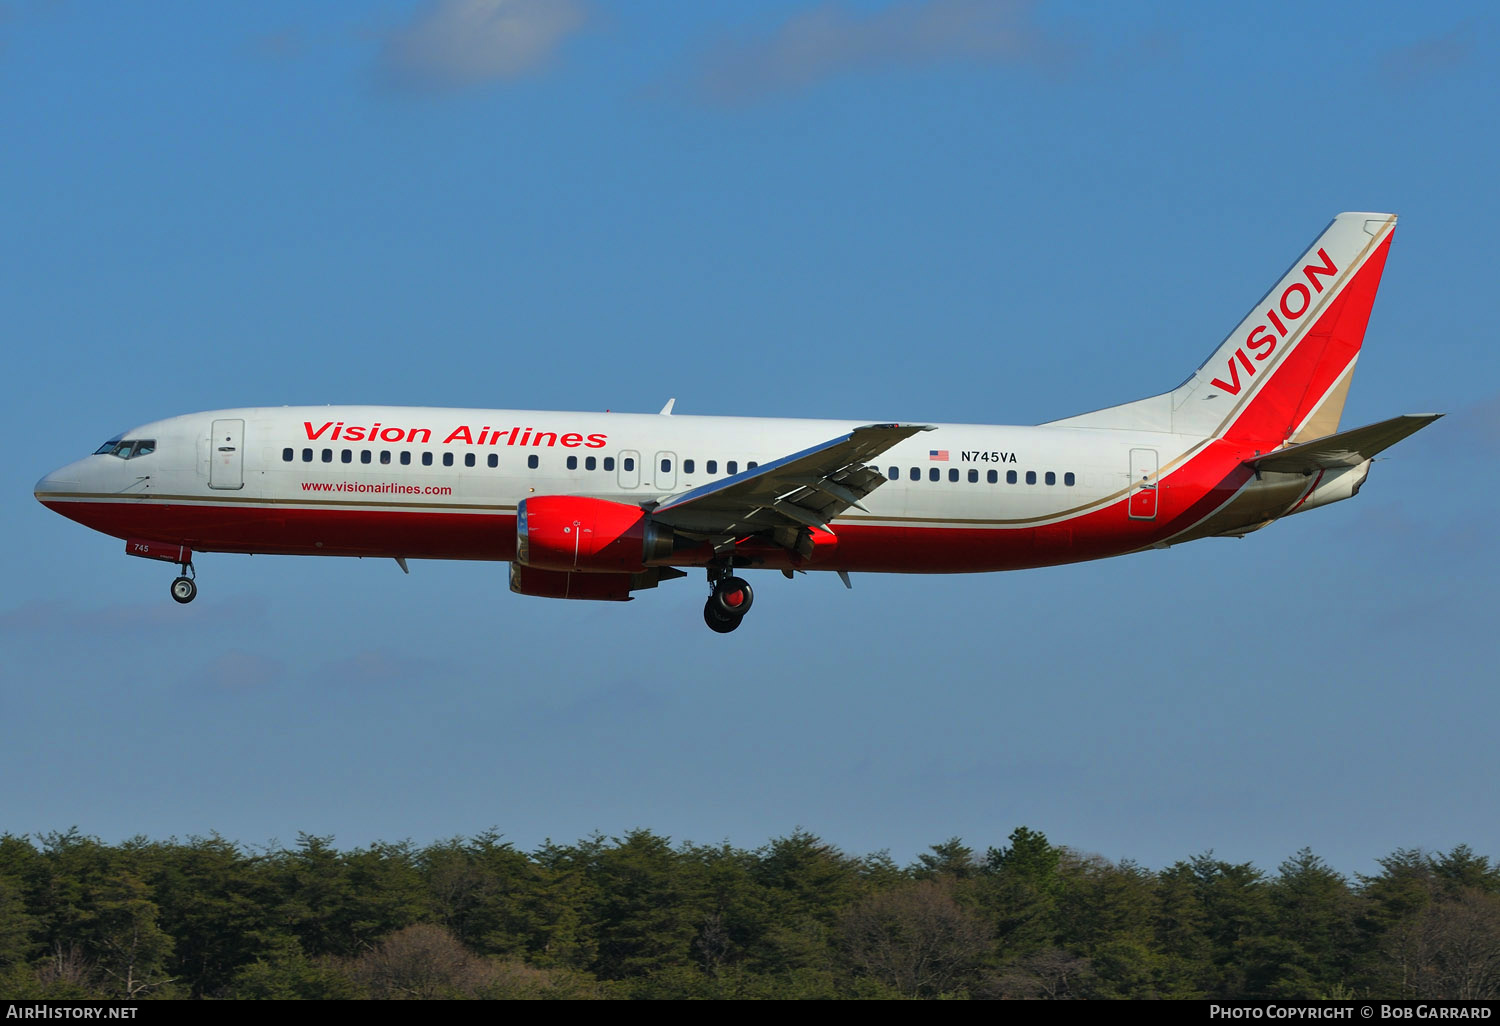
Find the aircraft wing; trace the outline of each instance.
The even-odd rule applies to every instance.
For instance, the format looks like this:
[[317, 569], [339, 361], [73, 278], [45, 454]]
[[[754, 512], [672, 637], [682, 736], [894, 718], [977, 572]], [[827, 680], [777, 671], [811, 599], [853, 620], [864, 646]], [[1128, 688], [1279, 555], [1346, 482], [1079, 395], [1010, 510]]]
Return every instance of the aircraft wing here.
[[1382, 422], [1333, 434], [1277, 450], [1244, 462], [1258, 471], [1293, 473], [1310, 473], [1322, 469], [1357, 466], [1436, 420], [1443, 414], [1401, 415]]
[[653, 520], [689, 533], [725, 537], [781, 528], [829, 530], [826, 524], [850, 507], [860, 508], [860, 501], [886, 480], [884, 474], [866, 464], [899, 442], [931, 427], [924, 425], [873, 424], [855, 428], [846, 435], [715, 482], [661, 499], [651, 511]]

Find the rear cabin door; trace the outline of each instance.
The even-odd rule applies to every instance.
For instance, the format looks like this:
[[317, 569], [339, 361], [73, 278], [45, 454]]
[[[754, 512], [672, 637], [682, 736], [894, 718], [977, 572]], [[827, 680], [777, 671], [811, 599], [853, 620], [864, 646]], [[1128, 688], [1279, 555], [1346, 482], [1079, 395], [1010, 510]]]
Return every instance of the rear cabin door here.
[[210, 441], [210, 466], [209, 484], [212, 489], [234, 490], [243, 488], [244, 421], [239, 419], [213, 420]]
[[1131, 449], [1130, 454], [1130, 468], [1131, 480], [1128, 504], [1128, 516], [1132, 519], [1151, 520], [1156, 518], [1158, 506], [1157, 476], [1158, 472], [1158, 455], [1156, 450], [1146, 449]]

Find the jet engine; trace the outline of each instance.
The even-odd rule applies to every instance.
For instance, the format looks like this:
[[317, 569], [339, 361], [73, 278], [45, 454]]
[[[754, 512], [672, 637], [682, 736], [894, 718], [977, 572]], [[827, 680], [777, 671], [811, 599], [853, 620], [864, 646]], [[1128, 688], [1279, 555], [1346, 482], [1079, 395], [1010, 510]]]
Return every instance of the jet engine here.
[[533, 496], [518, 504], [516, 563], [532, 569], [582, 573], [625, 574], [643, 571], [649, 564], [669, 561], [674, 548], [673, 530], [655, 522], [638, 506], [579, 496]]

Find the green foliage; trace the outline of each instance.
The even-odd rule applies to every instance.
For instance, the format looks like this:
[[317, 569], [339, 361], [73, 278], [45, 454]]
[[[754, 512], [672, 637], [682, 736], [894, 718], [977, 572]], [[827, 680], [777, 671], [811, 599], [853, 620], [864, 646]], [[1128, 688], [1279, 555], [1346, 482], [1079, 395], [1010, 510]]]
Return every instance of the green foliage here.
[[855, 858], [801, 829], [757, 849], [681, 844], [647, 830], [520, 851], [492, 831], [417, 847], [405, 841], [340, 851], [331, 838], [302, 834], [294, 846], [251, 851], [217, 836], [155, 843], [139, 837], [112, 846], [74, 830], [31, 838], [0, 834], [0, 993], [12, 998], [509, 999], [1150, 998], [1408, 998], [1490, 1000], [1500, 997], [1500, 870], [1462, 844], [1445, 854], [1404, 848], [1379, 861], [1380, 874], [1350, 881], [1305, 848], [1281, 864], [1275, 876], [1203, 853], [1156, 872], [1055, 846], [1041, 833], [1020, 826], [981, 859], [958, 837], [936, 844], [903, 869], [884, 852]]

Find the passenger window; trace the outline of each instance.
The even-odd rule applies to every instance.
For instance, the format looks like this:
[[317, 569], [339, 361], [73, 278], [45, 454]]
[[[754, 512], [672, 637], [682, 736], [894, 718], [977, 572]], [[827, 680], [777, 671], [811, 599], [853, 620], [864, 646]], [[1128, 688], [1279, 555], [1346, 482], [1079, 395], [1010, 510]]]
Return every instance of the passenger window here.
[[1056, 473], [1049, 471], [1045, 473], [1045, 485], [1052, 486], [1056, 484]]
[[1072, 472], [1066, 472], [1064, 475], [1064, 485], [1070, 487], [1075, 486], [1075, 474]]
[[685, 474], [694, 474], [695, 461], [692, 459], [685, 459], [683, 462], [683, 470]]
[[1016, 484], [1018, 480], [1017, 471], [1013, 470], [1007, 471], [1006, 480], [1008, 484]]
[[979, 471], [976, 469], [970, 469], [968, 472], [968, 481], [971, 483], [977, 483], [979, 480]]
[[670, 473], [671, 469], [671, 463], [670, 459], [662, 459], [660, 462], [660, 470], [663, 474]]
[[615, 457], [604, 457], [602, 461], [602, 469], [607, 472], [613, 472], [615, 468]]
[[920, 468], [916, 467], [912, 467], [910, 470], [909, 475], [910, 480], [915, 482], [920, 480]]
[[597, 462], [596, 457], [589, 456], [585, 458], [585, 469], [589, 471], [595, 470], [597, 466]]
[[345, 449], [341, 451], [341, 462], [347, 464], [352, 463], [352, 450]]
[[446, 467], [451, 467], [454, 463], [454, 454], [450, 452], [445, 452], [443, 455], [442, 464]]
[[1026, 471], [1026, 484], [1031, 485], [1035, 485], [1037, 481], [1037, 476], [1035, 471]]
[[717, 460], [708, 460], [706, 464], [706, 472], [711, 475], [717, 474], [718, 472]]
[[987, 483], [994, 484], [998, 483], [999, 477], [998, 471], [994, 469], [989, 469], [986, 476]]
[[464, 461], [465, 466], [471, 468], [475, 466], [477, 461], [474, 453], [470, 452], [465, 454]]
[[731, 460], [732, 461], [727, 461], [726, 468], [728, 474], [732, 476], [738, 473], [738, 465], [737, 461]]
[[531, 469], [537, 469], [539, 466], [539, 455], [533, 454], [528, 457], [528, 467]]
[[572, 455], [567, 457], [566, 464], [568, 470], [576, 470], [578, 465], [578, 460], [576, 456]]
[[627, 472], [631, 472], [635, 470], [635, 461], [633, 457], [627, 457], [623, 459], [622, 465], [622, 469]]
[[333, 453], [331, 449], [326, 448], [322, 450], [321, 457], [322, 462], [327, 463], [331, 463], [333, 460]]
[[433, 463], [433, 454], [430, 452], [423, 452], [421, 458], [421, 462], [423, 466], [431, 466]]
[[900, 475], [899, 468], [894, 466], [888, 467], [887, 478], [890, 480], [898, 480]]
[[936, 482], [940, 480], [941, 476], [941, 470], [935, 467], [929, 469], [929, 477], [930, 481]]
[[411, 455], [410, 451], [401, 451], [399, 461], [402, 466], [411, 465]]
[[759, 465], [756, 461], [749, 461], [747, 464], [747, 470], [754, 469]]
[[392, 461], [392, 456], [391, 452], [387, 450], [383, 450], [380, 454], [380, 463], [383, 465], [389, 465]]
[[372, 456], [370, 450], [362, 450], [360, 456], [360, 462], [363, 464], [370, 464]]
[[958, 482], [960, 478], [960, 474], [958, 468], [950, 468], [949, 473], [949, 482]]
[[487, 466], [493, 469], [498, 467], [498, 455], [494, 453], [490, 453], [487, 458]]
[[294, 452], [293, 448], [283, 448], [283, 461], [290, 462], [294, 460]]
[[310, 448], [304, 448], [302, 451], [302, 462], [313, 462], [313, 450]]

